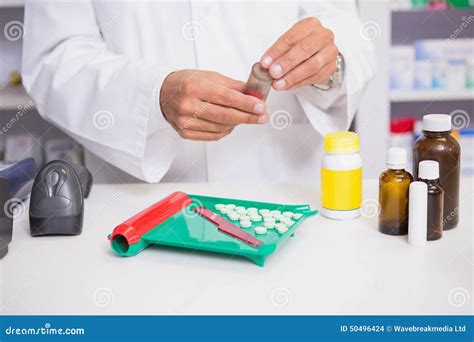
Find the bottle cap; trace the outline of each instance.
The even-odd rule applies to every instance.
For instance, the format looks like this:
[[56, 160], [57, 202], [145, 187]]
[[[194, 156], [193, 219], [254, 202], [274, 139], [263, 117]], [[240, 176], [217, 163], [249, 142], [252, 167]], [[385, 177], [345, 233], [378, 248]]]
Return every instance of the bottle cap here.
[[409, 208], [408, 231], [408, 241], [411, 246], [422, 246], [426, 244], [427, 236], [427, 183], [416, 181], [410, 184], [409, 191]]
[[413, 130], [415, 122], [415, 118], [410, 117], [406, 117], [404, 118], [392, 119], [390, 122], [390, 129], [391, 133], [409, 133], [413, 132]]
[[407, 153], [405, 149], [403, 148], [393, 147], [388, 149], [387, 158], [387, 167], [390, 169], [404, 169], [406, 165], [407, 159]]
[[353, 132], [343, 131], [339, 131], [326, 134], [324, 138], [324, 151], [330, 153], [353, 153], [359, 151], [359, 139], [357, 134]]
[[263, 68], [260, 63], [259, 61], [252, 66], [252, 74], [253, 76], [261, 81], [266, 82], [273, 81], [273, 80], [268, 70], [268, 69]]
[[451, 129], [451, 118], [449, 115], [443, 114], [429, 114], [424, 116], [423, 117], [423, 129], [424, 131], [435, 132], [443, 132], [450, 131]]
[[429, 160], [424, 160], [419, 163], [419, 167], [418, 176], [419, 179], [432, 180], [438, 179], [439, 177], [439, 164], [437, 161]]

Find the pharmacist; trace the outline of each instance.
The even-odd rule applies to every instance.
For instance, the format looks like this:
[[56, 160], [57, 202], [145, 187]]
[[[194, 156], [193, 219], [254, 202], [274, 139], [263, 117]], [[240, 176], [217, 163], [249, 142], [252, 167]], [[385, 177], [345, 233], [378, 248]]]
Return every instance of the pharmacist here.
[[[41, 115], [71, 136], [98, 157], [131, 175], [148, 182], [219, 181], [316, 181], [322, 150], [322, 136], [329, 131], [347, 130], [354, 117], [364, 87], [374, 73], [375, 63], [372, 47], [364, 34], [354, 1], [261, 2], [135, 1], [47, 1], [26, 1], [24, 46], [22, 71], [25, 87], [34, 100]], [[259, 61], [274, 77], [273, 88], [265, 104], [242, 92], [253, 63]]]

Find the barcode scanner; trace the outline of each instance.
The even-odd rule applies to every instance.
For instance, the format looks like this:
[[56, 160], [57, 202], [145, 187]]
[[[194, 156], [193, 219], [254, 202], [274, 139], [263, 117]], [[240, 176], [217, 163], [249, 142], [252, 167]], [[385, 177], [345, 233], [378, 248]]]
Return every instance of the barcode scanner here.
[[10, 187], [8, 179], [0, 177], [0, 260], [8, 253], [8, 244], [12, 241], [12, 236], [13, 216], [11, 215], [9, 205], [11, 205]]
[[92, 176], [86, 168], [80, 165], [75, 164], [71, 164], [62, 160], [56, 160], [48, 163], [41, 169], [34, 181], [30, 201], [29, 215], [30, 225], [31, 236], [61, 235], [79, 235], [82, 231], [84, 207], [84, 198], [87, 198], [90, 192], [92, 184]]

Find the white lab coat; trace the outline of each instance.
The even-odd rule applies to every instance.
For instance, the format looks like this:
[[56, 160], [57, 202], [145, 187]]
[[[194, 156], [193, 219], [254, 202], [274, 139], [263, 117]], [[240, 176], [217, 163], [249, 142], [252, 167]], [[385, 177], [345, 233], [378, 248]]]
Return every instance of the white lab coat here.
[[[354, 1], [291, 1], [287, 2], [239, 1], [220, 2], [174, 1], [120, 1], [100, 0], [54, 1], [34, 0], [26, 2], [24, 47], [22, 70], [25, 88], [35, 101], [40, 114], [70, 135], [99, 157], [132, 175], [148, 182], [167, 181], [315, 181], [319, 171], [323, 133], [348, 129], [357, 107], [362, 90], [375, 71], [373, 47], [360, 35], [360, 25]], [[170, 72], [180, 69], [212, 70], [243, 81], [247, 79], [251, 66], [275, 40], [301, 18], [314, 15], [335, 33], [335, 42], [347, 62], [344, 85], [326, 92], [310, 86], [287, 92], [272, 92], [267, 102], [273, 119], [266, 125], [241, 125], [219, 142], [194, 142], [181, 139], [163, 117], [158, 102], [161, 83]]]

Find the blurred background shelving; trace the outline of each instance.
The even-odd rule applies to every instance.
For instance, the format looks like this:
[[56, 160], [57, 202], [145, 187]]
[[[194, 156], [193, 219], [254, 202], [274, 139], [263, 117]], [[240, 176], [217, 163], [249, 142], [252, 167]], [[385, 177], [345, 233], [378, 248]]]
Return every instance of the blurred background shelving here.
[[467, 100], [474, 101], [474, 90], [470, 89], [465, 89], [456, 91], [438, 90], [394, 90], [390, 92], [390, 98], [391, 102], [408, 102], [439, 101], [462, 101]]
[[27, 106], [32, 108], [29, 109], [34, 109], [34, 102], [31, 98], [26, 92], [22, 86], [8, 86], [0, 90], [0, 110], [4, 111], [17, 110], [20, 108]]
[[16, 7], [20, 8], [24, 6], [24, 0], [1, 0], [0, 3], [0, 8], [12, 8]]
[[[474, 135], [474, 91], [472, 83], [472, 63], [474, 56], [472, 52], [464, 55], [466, 83], [462, 84], [454, 82], [456, 74], [445, 73], [449, 78], [449, 86], [427, 80], [424, 88], [415, 82], [415, 64], [420, 57], [416, 50], [434, 41], [441, 45], [462, 45], [462, 41], [467, 48], [474, 49], [474, 0], [431, 1], [425, 0], [358, 0], [363, 27], [370, 35], [370, 39], [375, 47], [378, 61], [378, 72], [368, 86], [360, 105], [355, 125], [361, 140], [361, 153], [367, 166], [364, 170], [365, 177], [374, 178], [384, 169], [387, 147], [392, 146], [402, 146], [410, 152], [415, 138], [420, 134], [420, 121], [425, 114], [434, 113], [451, 114], [456, 128], [461, 131], [456, 133], [463, 151], [461, 164], [464, 173], [474, 173], [473, 139]], [[393, 75], [401, 78], [403, 86], [394, 88]], [[398, 59], [393, 56], [398, 48], [401, 55]], [[456, 65], [453, 69], [458, 72], [463, 66]], [[469, 69], [470, 70], [471, 83], [467, 82]], [[433, 77], [427, 73], [426, 78]], [[414, 74], [408, 75], [409, 70]], [[397, 63], [401, 63], [396, 70]]]

